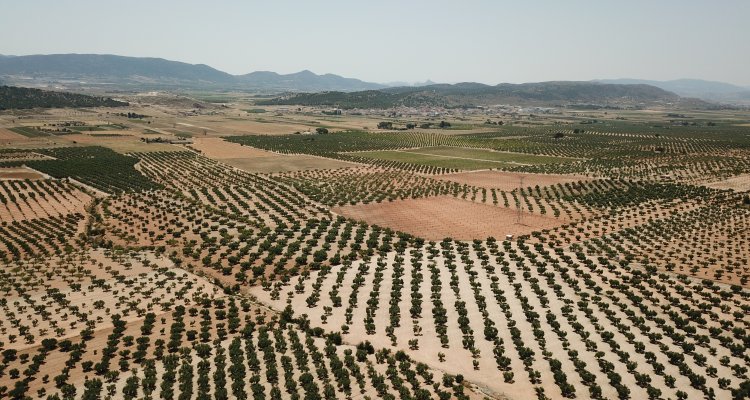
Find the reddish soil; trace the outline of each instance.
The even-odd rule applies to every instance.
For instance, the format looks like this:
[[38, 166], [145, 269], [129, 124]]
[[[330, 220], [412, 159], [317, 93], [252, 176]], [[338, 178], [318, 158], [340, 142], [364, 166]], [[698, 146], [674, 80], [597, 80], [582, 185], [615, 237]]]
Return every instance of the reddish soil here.
[[513, 209], [481, 204], [449, 197], [436, 197], [339, 207], [333, 208], [333, 212], [358, 220], [408, 233], [431, 240], [441, 240], [447, 237], [461, 240], [484, 239], [491, 236], [501, 238], [508, 234], [518, 235], [562, 225], [566, 220], [526, 212], [522, 213], [522, 224], [517, 224], [517, 212]]
[[11, 142], [27, 140], [27, 139], [29, 139], [22, 135], [16, 133], [4, 128], [0, 128], [0, 141], [6, 141]]

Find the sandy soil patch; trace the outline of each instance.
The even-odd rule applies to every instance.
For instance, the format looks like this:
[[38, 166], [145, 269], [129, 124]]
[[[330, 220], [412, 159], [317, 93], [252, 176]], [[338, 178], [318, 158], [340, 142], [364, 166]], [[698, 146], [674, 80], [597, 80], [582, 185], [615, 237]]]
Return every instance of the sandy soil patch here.
[[491, 188], [497, 188], [506, 191], [511, 191], [518, 188], [521, 176], [523, 179], [523, 187], [533, 187], [537, 185], [541, 187], [561, 183], [576, 182], [590, 180], [590, 178], [576, 175], [556, 175], [521, 173], [507, 172], [488, 170], [483, 171], [465, 172], [443, 175], [435, 178], [476, 186]]
[[520, 235], [561, 225], [566, 220], [523, 212], [521, 225], [516, 223], [517, 214], [514, 209], [490, 206], [449, 197], [436, 197], [371, 204], [339, 207], [334, 207], [332, 211], [347, 217], [409, 233], [431, 240], [441, 240], [447, 237], [461, 240], [484, 239], [491, 236], [501, 238], [508, 234]]
[[201, 152], [203, 155], [249, 172], [259, 172], [263, 173], [318, 169], [346, 168], [358, 164], [312, 156], [302, 155], [288, 155], [269, 152], [251, 147], [225, 141], [221, 138], [209, 137], [205, 138], [196, 138], [191, 147]]
[[705, 186], [717, 189], [731, 189], [737, 191], [750, 191], [750, 174], [743, 174], [734, 177], [723, 180], [710, 183], [705, 185]]
[[29, 168], [22, 167], [20, 168], [0, 168], [0, 180], [20, 180], [29, 179], [36, 180], [45, 178], [39, 173]]

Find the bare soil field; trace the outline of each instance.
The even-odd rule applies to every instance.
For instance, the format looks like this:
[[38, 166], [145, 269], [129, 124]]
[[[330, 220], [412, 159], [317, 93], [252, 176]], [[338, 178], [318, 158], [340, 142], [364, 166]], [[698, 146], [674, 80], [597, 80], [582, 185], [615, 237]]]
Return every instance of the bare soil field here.
[[27, 168], [0, 168], [0, 180], [20, 180], [29, 179], [34, 180], [41, 179], [44, 177], [39, 173], [31, 169]]
[[119, 133], [124, 136], [100, 136], [85, 134], [80, 134], [66, 135], [61, 137], [64, 142], [68, 142], [71, 145], [94, 145], [106, 147], [120, 153], [146, 152], [165, 151], [178, 151], [182, 149], [178, 146], [160, 143], [146, 143], [141, 141], [139, 137], [130, 135], [127, 133]]
[[19, 141], [23, 141], [27, 139], [23, 136], [4, 128], [0, 128], [0, 141], [9, 143]]
[[520, 235], [554, 227], [563, 224], [565, 220], [524, 212], [521, 224], [516, 223], [517, 213], [512, 209], [479, 204], [450, 197], [437, 197], [339, 207], [335, 207], [331, 211], [356, 220], [363, 220], [370, 224], [382, 226], [409, 233], [432, 240], [441, 240], [447, 237], [461, 240], [482, 239], [489, 237], [503, 237], [508, 234]]
[[251, 158], [276, 156], [278, 154], [247, 146], [243, 146], [238, 144], [227, 142], [221, 138], [213, 137], [207, 138], [195, 138], [191, 147], [201, 152], [204, 156], [215, 159]]
[[444, 175], [436, 178], [482, 187], [495, 188], [507, 191], [518, 189], [520, 178], [523, 177], [523, 183], [524, 187], [545, 186], [561, 183], [570, 183], [590, 180], [590, 178], [574, 175], [557, 175], [537, 174], [506, 172], [490, 170], [472, 172], [463, 172]]
[[717, 189], [731, 189], [737, 191], [750, 191], [750, 174], [743, 174], [731, 178], [706, 184], [705, 186]]
[[300, 170], [346, 168], [358, 164], [312, 156], [279, 154], [233, 143], [227, 142], [221, 138], [212, 137], [210, 138], [196, 138], [191, 146], [206, 156], [246, 171], [263, 173], [296, 171]]
[[244, 110], [237, 109], [224, 112], [224, 115], [206, 115], [192, 116], [188, 118], [178, 117], [169, 126], [198, 136], [227, 135], [282, 135], [314, 130], [317, 125], [303, 119], [298, 120], [291, 118], [278, 116], [271, 112], [255, 114], [249, 114]]
[[291, 133], [306, 131], [312, 129], [309, 125], [286, 123], [275, 123], [247, 120], [231, 121], [233, 120], [223, 120], [218, 123], [210, 124], [205, 124], [222, 133], [233, 134], [255, 134], [276, 135], [293, 134]]

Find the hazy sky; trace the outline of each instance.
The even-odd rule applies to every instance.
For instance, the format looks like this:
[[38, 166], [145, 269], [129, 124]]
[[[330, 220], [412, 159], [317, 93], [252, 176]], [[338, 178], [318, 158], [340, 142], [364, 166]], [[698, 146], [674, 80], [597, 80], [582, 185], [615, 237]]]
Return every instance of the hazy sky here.
[[132, 0], [127, 2], [102, 0], [3, 0], [0, 6], [0, 54], [97, 53], [157, 57], [192, 63], [203, 63], [236, 75], [262, 69], [285, 73], [308, 69], [318, 73], [333, 73], [375, 82], [431, 80], [441, 82], [476, 81], [488, 83], [558, 80], [583, 80], [624, 77], [650, 79], [702, 78], [750, 86], [750, 0], [665, 0], [445, 1], [395, 1], [385, 0], [313, 1]]

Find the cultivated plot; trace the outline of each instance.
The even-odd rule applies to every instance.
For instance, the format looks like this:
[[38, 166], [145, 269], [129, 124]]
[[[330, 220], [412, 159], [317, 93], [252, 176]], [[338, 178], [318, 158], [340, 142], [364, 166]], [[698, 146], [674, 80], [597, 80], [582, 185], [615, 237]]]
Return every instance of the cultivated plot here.
[[441, 175], [438, 179], [445, 180], [482, 187], [491, 188], [495, 188], [506, 191], [512, 191], [520, 188], [533, 187], [537, 186], [542, 187], [556, 184], [575, 183], [586, 181], [591, 179], [582, 176], [570, 175], [538, 174], [523, 173], [519, 172], [489, 171], [478, 171], [474, 172], [465, 172]]
[[509, 234], [518, 235], [551, 228], [563, 224], [566, 220], [530, 213], [524, 211], [519, 214], [516, 210], [475, 203], [451, 197], [440, 196], [436, 197], [394, 201], [375, 204], [368, 204], [338, 207], [332, 208], [334, 212], [352, 219], [365, 221], [370, 224], [378, 225], [405, 232], [432, 240], [440, 240], [448, 237], [461, 240], [484, 239], [491, 237], [504, 237]]
[[196, 138], [191, 147], [204, 155], [245, 171], [266, 173], [318, 169], [347, 168], [357, 164], [307, 155], [291, 155], [274, 153], [226, 141], [221, 138]]

